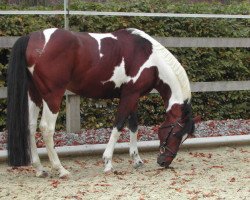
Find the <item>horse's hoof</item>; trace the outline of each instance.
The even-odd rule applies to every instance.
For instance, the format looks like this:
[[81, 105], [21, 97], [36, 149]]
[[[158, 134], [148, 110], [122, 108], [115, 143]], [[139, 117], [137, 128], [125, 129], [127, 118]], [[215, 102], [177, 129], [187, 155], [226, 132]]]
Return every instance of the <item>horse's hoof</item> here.
[[65, 179], [69, 178], [70, 174], [70, 172], [65, 169], [61, 171], [59, 177], [59, 178], [64, 179]]
[[41, 170], [43, 171], [37, 171], [36, 173], [36, 177], [43, 178], [49, 177], [47, 176], [49, 175], [47, 171]]
[[113, 174], [114, 170], [113, 168], [105, 168], [104, 171], [105, 175], [108, 175]]
[[134, 169], [135, 168], [136, 169], [142, 167], [144, 164], [145, 163], [141, 160], [136, 162], [133, 164]]

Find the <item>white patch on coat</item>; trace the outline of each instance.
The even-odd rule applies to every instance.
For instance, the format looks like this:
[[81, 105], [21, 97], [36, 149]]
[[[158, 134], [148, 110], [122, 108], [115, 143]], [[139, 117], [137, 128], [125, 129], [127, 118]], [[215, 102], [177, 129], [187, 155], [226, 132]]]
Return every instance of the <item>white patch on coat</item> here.
[[28, 69], [31, 73], [33, 75], [35, 64], [30, 67], [28, 67]]
[[137, 81], [144, 69], [149, 68], [153, 66], [154, 66], [152, 60], [153, 62], [152, 57], [153, 59], [152, 53], [151, 55], [144, 63], [140, 68], [136, 75], [133, 77], [127, 75], [126, 73], [125, 66], [125, 62], [123, 57], [120, 65], [116, 66], [114, 69], [113, 75], [112, 76], [109, 80], [101, 82], [104, 84], [107, 82], [114, 82], [115, 86], [115, 88], [117, 88], [121, 87], [122, 84], [125, 84], [131, 81], [134, 83]]
[[157, 66], [159, 73], [159, 77], [162, 81], [170, 86], [172, 92], [171, 96], [169, 100], [169, 104], [166, 110], [166, 112], [170, 110], [173, 104], [183, 104], [183, 103], [187, 98], [189, 102], [191, 98], [191, 92], [189, 80], [187, 76], [186, 72], [179, 62], [178, 61], [167, 49], [154, 39], [144, 32], [140, 30], [136, 29], [127, 29], [133, 32], [131, 33], [134, 34], [139, 35], [142, 37], [146, 39], [151, 42], [153, 47], [152, 51], [152, 55], [149, 57], [152, 57], [152, 61], [154, 64], [154, 66]]
[[105, 34], [99, 33], [89, 33], [90, 36], [94, 38], [97, 42], [98, 43], [98, 47], [100, 55], [101, 58], [103, 55], [101, 52], [100, 54], [101, 50], [101, 40], [105, 38], [111, 38], [117, 40], [117, 36], [116, 38], [113, 34], [109, 33], [103, 33]]
[[57, 29], [58, 28], [48, 28], [50, 29], [45, 29], [43, 32], [45, 39], [43, 50], [44, 50], [49, 41], [51, 36]]
[[105, 84], [107, 82], [114, 82], [115, 86], [115, 88], [119, 88], [122, 84], [128, 82], [128, 81], [130, 78], [126, 75], [125, 66], [124, 58], [122, 58], [122, 60], [120, 64], [121, 65], [116, 66], [114, 69], [112, 77], [110, 79], [101, 83]]

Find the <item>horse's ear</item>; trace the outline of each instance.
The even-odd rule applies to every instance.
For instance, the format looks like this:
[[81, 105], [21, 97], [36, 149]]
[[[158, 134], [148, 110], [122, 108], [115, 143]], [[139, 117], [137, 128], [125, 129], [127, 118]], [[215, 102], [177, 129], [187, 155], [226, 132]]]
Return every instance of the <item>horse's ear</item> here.
[[199, 115], [195, 117], [194, 116], [193, 121], [196, 123], [200, 123], [202, 119], [203, 118]]

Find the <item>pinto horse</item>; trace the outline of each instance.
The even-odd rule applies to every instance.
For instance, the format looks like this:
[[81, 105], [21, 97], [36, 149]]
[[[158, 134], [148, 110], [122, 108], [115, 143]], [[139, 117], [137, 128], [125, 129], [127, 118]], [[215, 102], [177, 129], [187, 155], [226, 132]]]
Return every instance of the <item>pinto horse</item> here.
[[96, 33], [77, 33], [56, 28], [52, 28], [29, 34], [18, 39], [13, 48], [8, 69], [8, 115], [7, 119], [8, 139], [8, 162], [10, 166], [19, 166], [32, 164], [36, 170], [36, 176], [41, 177], [48, 175], [40, 161], [37, 151], [35, 136], [39, 111], [42, 106], [42, 115], [39, 127], [42, 133], [53, 169], [58, 170], [60, 177], [68, 176], [69, 172], [63, 167], [54, 148], [53, 136], [55, 129], [55, 125], [63, 95], [68, 90], [78, 95], [89, 98], [119, 98], [120, 100], [112, 132], [103, 157], [106, 172], [112, 171], [112, 159], [114, 148], [127, 119], [130, 132], [130, 154], [134, 163], [134, 167], [140, 167], [143, 163], [138, 153], [137, 142], [137, 110], [139, 97], [149, 93], [152, 89], [156, 89], [163, 99], [166, 110], [165, 120], [159, 129], [160, 151], [157, 161], [162, 167], [168, 167], [176, 155], [182, 140], [194, 132], [194, 123], [191, 110], [191, 95], [190, 84], [185, 70], [173, 55], [159, 43], [144, 32], [136, 29], [124, 29], [109, 33], [102, 34]]

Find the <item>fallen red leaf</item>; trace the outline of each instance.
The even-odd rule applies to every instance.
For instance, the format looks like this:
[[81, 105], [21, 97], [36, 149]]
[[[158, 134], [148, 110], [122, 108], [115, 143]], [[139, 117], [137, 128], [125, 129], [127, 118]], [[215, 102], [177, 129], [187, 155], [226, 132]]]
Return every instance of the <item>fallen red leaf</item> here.
[[102, 186], [103, 187], [112, 186], [112, 184], [104, 183], [98, 183], [94, 185], [97, 186]]
[[58, 180], [52, 180], [51, 185], [52, 187], [57, 188], [60, 183], [60, 181]]
[[178, 192], [182, 192], [182, 189], [180, 188], [173, 188]]
[[212, 121], [207, 125], [211, 128], [215, 128], [216, 126], [215, 122], [213, 121]]
[[115, 158], [112, 160], [116, 163], [120, 163], [124, 161], [124, 159], [120, 158]]
[[114, 174], [117, 175], [124, 175], [128, 173], [126, 171], [122, 171], [118, 172], [119, 171], [114, 171]]
[[144, 200], [146, 199], [142, 196], [140, 196], [139, 200]]
[[96, 166], [102, 166], [103, 165], [103, 161], [101, 160], [100, 160], [95, 163], [93, 164]]
[[224, 166], [212, 166], [209, 168], [224, 168]]
[[74, 162], [82, 167], [85, 167], [86, 165], [86, 163], [82, 161], [82, 162], [78, 160], [75, 160]]
[[38, 141], [36, 145], [37, 145], [38, 148], [44, 147], [44, 142], [40, 141]]
[[80, 145], [80, 143], [76, 141], [73, 141], [72, 144], [74, 146]]
[[172, 186], [176, 184], [178, 182], [174, 181], [171, 183], [169, 184], [172, 185]]
[[240, 152], [243, 153], [248, 153], [250, 152], [246, 150], [242, 150], [241, 148]]
[[230, 182], [235, 182], [236, 180], [234, 177], [230, 179]]

